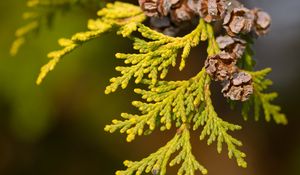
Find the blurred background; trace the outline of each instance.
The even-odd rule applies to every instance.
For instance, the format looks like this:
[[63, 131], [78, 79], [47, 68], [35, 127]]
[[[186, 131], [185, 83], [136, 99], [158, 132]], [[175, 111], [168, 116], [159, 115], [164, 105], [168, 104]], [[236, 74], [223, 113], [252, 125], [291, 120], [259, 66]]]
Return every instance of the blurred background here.
[[[130, 101], [140, 98], [132, 93], [132, 88], [109, 95], [103, 93], [110, 77], [118, 75], [114, 70], [115, 66], [122, 63], [114, 58], [115, 52], [130, 52], [131, 42], [113, 34], [108, 34], [85, 45], [73, 53], [65, 57], [49, 75], [41, 86], [34, 84], [40, 67], [48, 61], [46, 54], [50, 51], [58, 49], [57, 39], [61, 37], [68, 37], [76, 32], [86, 30], [86, 23], [89, 18], [96, 18], [96, 7], [74, 7], [63, 13], [59, 13], [54, 17], [51, 27], [42, 26], [38, 32], [30, 35], [29, 40], [14, 58], [9, 55], [10, 46], [15, 38], [13, 32], [24, 23], [20, 15], [27, 10], [25, 0], [11, 0], [9, 1], [0, 1], [0, 129], [0, 175], [7, 175], [84, 175], [114, 174], [114, 170], [123, 169], [122, 163], [124, 159], [139, 160], [165, 144], [174, 132], [156, 132], [149, 136], [138, 138], [132, 143], [126, 143], [124, 135], [117, 133], [111, 134], [104, 132], [103, 128], [114, 118], [119, 118], [120, 112], [137, 112], [130, 104]], [[233, 134], [243, 141], [244, 145], [241, 149], [247, 153], [248, 168], [244, 169], [237, 167], [234, 161], [228, 159], [225, 151], [219, 156], [216, 151], [216, 145], [208, 146], [198, 140], [199, 132], [193, 133], [193, 150], [198, 159], [209, 171], [209, 175], [235, 175], [239, 174], [248, 175], [300, 175], [300, 132], [299, 123], [300, 75], [297, 71], [300, 65], [299, 53], [300, 49], [300, 0], [294, 0], [248, 0], [244, 3], [249, 7], [261, 7], [271, 14], [273, 20], [272, 31], [265, 37], [260, 38], [255, 45], [257, 68], [272, 67], [273, 71], [269, 76], [275, 83], [271, 90], [279, 91], [280, 96], [275, 102], [281, 105], [284, 113], [288, 116], [289, 122], [288, 126], [278, 126], [272, 122], [268, 123], [263, 120], [256, 122], [251, 119], [245, 123], [237, 110], [231, 111], [225, 101], [217, 91], [215, 92], [214, 103], [220, 116], [229, 121], [242, 125], [244, 129]], [[172, 71], [168, 79], [181, 79], [191, 77], [201, 69], [205, 56], [201, 47], [193, 50], [188, 66], [184, 72]]]

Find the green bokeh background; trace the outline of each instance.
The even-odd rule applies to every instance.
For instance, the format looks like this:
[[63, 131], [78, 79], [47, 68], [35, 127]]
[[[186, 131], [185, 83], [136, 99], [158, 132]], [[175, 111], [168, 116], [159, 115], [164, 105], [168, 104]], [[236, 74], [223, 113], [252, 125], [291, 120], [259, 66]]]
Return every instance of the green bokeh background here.
[[[61, 37], [68, 37], [76, 32], [85, 30], [87, 19], [96, 17], [96, 9], [73, 8], [66, 13], [60, 13], [54, 18], [52, 27], [43, 26], [37, 34], [30, 35], [30, 39], [21, 49], [19, 54], [14, 57], [9, 56], [10, 45], [14, 39], [14, 31], [25, 22], [19, 17], [26, 9], [24, 0], [0, 1], [0, 130], [0, 174], [7, 175], [79, 175], [114, 174], [115, 170], [122, 169], [122, 161], [126, 159], [139, 160], [166, 143], [174, 131], [161, 133], [157, 132], [144, 138], [139, 138], [133, 143], [127, 144], [123, 135], [105, 133], [103, 129], [113, 118], [117, 118], [121, 112], [136, 112], [129, 102], [139, 97], [132, 94], [132, 87], [107, 96], [103, 93], [110, 77], [118, 75], [114, 70], [115, 66], [122, 63], [113, 57], [116, 52], [129, 52], [131, 42], [113, 34], [108, 34], [99, 39], [90, 42], [66, 57], [46, 79], [41, 86], [37, 86], [35, 82], [41, 66], [48, 61], [46, 54], [50, 51], [58, 49], [57, 39]], [[242, 121], [239, 113], [230, 110], [221, 96], [215, 95], [215, 102], [221, 117], [225, 115], [225, 119], [242, 125], [245, 129], [234, 134], [243, 141], [244, 145], [242, 149], [247, 153], [248, 157], [249, 168], [245, 169], [238, 168], [233, 160], [228, 160], [225, 152], [220, 155], [216, 153], [215, 145], [208, 146], [198, 141], [199, 133], [195, 132], [193, 136], [193, 149], [198, 158], [208, 169], [210, 175], [254, 174], [259, 175], [300, 175], [300, 140], [298, 107], [299, 103], [299, 75], [296, 70], [299, 65], [299, 52], [300, 38], [298, 29], [300, 25], [300, 13], [294, 12], [290, 15], [296, 16], [296, 21], [292, 21], [288, 16], [282, 18], [281, 11], [275, 11], [279, 6], [283, 11], [300, 7], [298, 0], [289, 0], [292, 5], [286, 7], [285, 2], [276, 0], [271, 2], [267, 1], [253, 1], [248, 4], [261, 6], [272, 13], [274, 25], [272, 33], [268, 36], [259, 40], [256, 46], [259, 67], [272, 66], [274, 70], [270, 77], [277, 83], [272, 87], [281, 94], [280, 98], [277, 103], [281, 104], [289, 119], [289, 125], [284, 127], [262, 121], [258, 122], [251, 120], [247, 122]], [[175, 71], [171, 72], [170, 79], [189, 77], [199, 70], [205, 56], [201, 54], [201, 48], [193, 50], [190, 62], [191, 66], [181, 73]], [[289, 31], [289, 35], [280, 31]], [[176, 174], [173, 170], [169, 174]]]

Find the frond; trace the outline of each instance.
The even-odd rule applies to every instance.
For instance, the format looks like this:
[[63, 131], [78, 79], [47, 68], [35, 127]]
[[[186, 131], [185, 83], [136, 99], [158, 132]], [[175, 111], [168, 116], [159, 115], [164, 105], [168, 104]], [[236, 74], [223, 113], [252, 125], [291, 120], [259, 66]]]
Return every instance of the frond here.
[[245, 119], [249, 118], [248, 117], [248, 114], [251, 109], [252, 105], [254, 109], [254, 116], [255, 120], [259, 120], [261, 113], [261, 109], [262, 109], [265, 116], [265, 120], [269, 122], [272, 118], [277, 124], [284, 124], [284, 126], [288, 122], [285, 115], [282, 112], [281, 114], [281, 110], [280, 106], [272, 104], [272, 101], [279, 95], [275, 92], [271, 93], [267, 93], [263, 92], [271, 85], [272, 85], [272, 81], [268, 79], [265, 78], [268, 73], [271, 72], [271, 68], [267, 68], [260, 71], [252, 72], [248, 72], [252, 75], [254, 86], [254, 92], [253, 97], [249, 101], [244, 103], [243, 106], [242, 113]]
[[217, 143], [217, 149], [218, 153], [221, 153], [224, 142], [227, 146], [229, 159], [233, 157], [236, 159], [238, 166], [247, 167], [247, 162], [243, 159], [247, 156], [243, 152], [237, 149], [237, 146], [242, 146], [241, 142], [228, 134], [228, 130], [229, 131], [241, 130], [241, 126], [232, 124], [222, 120], [218, 115], [215, 110], [210, 97], [209, 82], [209, 78], [207, 78], [207, 82], [204, 90], [205, 96], [205, 101], [203, 109], [201, 113], [197, 113], [194, 117], [194, 125], [193, 129], [196, 130], [200, 126], [204, 126], [200, 136], [200, 140], [203, 140], [206, 136], [208, 137], [207, 144], [209, 145], [216, 141]]
[[128, 36], [137, 28], [137, 24], [142, 22], [146, 18], [142, 12], [139, 7], [129, 4], [120, 2], [116, 2], [113, 4], [109, 3], [106, 7], [98, 12], [99, 19], [93, 20], [89, 20], [88, 27], [89, 31], [85, 32], [79, 32], [74, 35], [69, 39], [60, 39], [59, 43], [63, 48], [60, 50], [49, 53], [48, 56], [51, 60], [45, 65], [42, 68], [36, 83], [40, 84], [45, 77], [49, 71], [53, 70], [56, 65], [60, 60], [63, 57], [77, 48], [81, 45], [93, 39], [100, 37], [104, 33], [110, 30], [114, 27], [118, 28], [120, 33], [124, 36]]
[[[145, 158], [140, 161], [125, 161], [124, 164], [127, 168], [126, 170], [118, 171], [117, 170], [116, 175], [123, 175], [142, 174], [143, 172], [147, 173], [151, 172], [156, 175], [158, 174], [162, 175], [166, 174], [166, 169], [168, 165], [171, 166], [182, 163], [180, 168], [178, 172], [179, 175], [194, 175], [198, 169], [202, 174], [207, 174], [207, 170], [200, 164], [198, 162], [195, 158], [191, 151], [192, 150], [190, 140], [190, 135], [189, 126], [184, 124], [178, 130], [174, 137], [164, 146], [154, 153], [150, 154], [147, 158]], [[178, 151], [180, 151], [174, 159], [170, 161], [170, 156]]]
[[205, 69], [203, 69], [197, 75], [189, 80], [181, 81], [159, 81], [156, 86], [153, 87], [149, 90], [135, 89], [136, 93], [141, 95], [143, 99], [147, 101], [147, 103], [139, 101], [134, 101], [132, 104], [139, 109], [142, 115], [136, 115], [124, 113], [121, 115], [125, 120], [123, 121], [113, 120], [113, 124], [105, 126], [105, 131], [113, 132], [119, 129], [121, 133], [126, 132], [128, 134], [127, 141], [132, 141], [136, 135], [142, 135], [147, 124], [150, 131], [146, 132], [148, 133], [154, 130], [158, 125], [161, 130], [170, 129], [176, 120], [176, 126], [179, 127], [183, 123], [187, 122], [189, 116], [196, 112], [198, 109], [199, 104], [203, 101], [203, 89], [206, 76]]
[[119, 66], [115, 69], [120, 72], [122, 75], [118, 77], [115, 77], [110, 80], [111, 84], [106, 88], [105, 93], [108, 94], [117, 90], [118, 87], [126, 88], [130, 80], [133, 78], [135, 79], [135, 83], [140, 83], [145, 76], [148, 75], [148, 78], [151, 79], [151, 83], [155, 84], [159, 78], [164, 79], [168, 72], [169, 66], [176, 66], [176, 58], [182, 50], [180, 66], [179, 69], [182, 70], [185, 66], [186, 59], [188, 56], [191, 48], [197, 46], [201, 40], [203, 41], [207, 39], [207, 33], [206, 29], [207, 27], [203, 19], [201, 19], [198, 25], [192, 32], [188, 34], [183, 37], [171, 37], [157, 32], [141, 24], [138, 25], [138, 30], [145, 39], [138, 38], [134, 38], [134, 49], [138, 50], [140, 53], [130, 54], [117, 53], [116, 56], [118, 59], [123, 59], [125, 64], [129, 64], [129, 66]]

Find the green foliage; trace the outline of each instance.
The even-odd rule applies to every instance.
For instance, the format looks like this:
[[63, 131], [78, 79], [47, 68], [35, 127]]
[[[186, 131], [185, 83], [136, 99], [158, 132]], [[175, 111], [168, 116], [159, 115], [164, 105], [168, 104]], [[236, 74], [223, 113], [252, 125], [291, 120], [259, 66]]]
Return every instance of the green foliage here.
[[[117, 171], [115, 175], [123, 175], [134, 174], [134, 173], [138, 175], [144, 172], [148, 173], [151, 172], [154, 174], [159, 174], [161, 175], [166, 174], [166, 169], [167, 165], [172, 166], [182, 163], [182, 165], [178, 172], [178, 175], [183, 175], [194, 174], [198, 169], [203, 174], [207, 174], [207, 170], [201, 165], [198, 162], [193, 155], [191, 151], [192, 149], [190, 141], [190, 133], [188, 124], [183, 124], [177, 131], [174, 137], [164, 146], [160, 148], [157, 152], [153, 153], [146, 158], [142, 159], [141, 161], [137, 161], [133, 162], [128, 160], [124, 162], [124, 165], [128, 167], [125, 171]], [[171, 155], [178, 152], [179, 151], [178, 155], [174, 159], [170, 161]]]
[[[127, 141], [132, 141], [136, 135], [148, 134], [152, 132], [156, 127], [160, 126], [160, 130], [170, 129], [174, 122], [177, 129], [187, 124], [193, 126], [193, 130], [197, 130], [200, 126], [204, 126], [199, 139], [202, 140], [207, 136], [208, 138], [207, 143], [209, 145], [215, 141], [217, 142], [217, 150], [221, 154], [223, 142], [227, 145], [228, 153], [229, 158], [235, 157], [239, 166], [246, 167], [247, 165], [244, 159], [245, 155], [242, 151], [238, 150], [237, 147], [243, 144], [238, 140], [229, 135], [227, 131], [232, 131], [241, 129], [241, 127], [222, 120], [217, 114], [212, 104], [209, 87], [210, 83], [210, 78], [206, 73], [204, 68], [195, 76], [188, 80], [180, 81], [159, 81], [155, 84], [150, 80], [144, 80], [142, 82], [150, 85], [149, 90], [135, 89], [135, 92], [142, 95], [142, 98], [147, 102], [135, 101], [131, 103], [141, 111], [141, 115], [137, 115], [124, 113], [121, 116], [126, 120], [113, 120], [112, 124], [105, 127], [105, 131], [113, 132], [119, 129], [121, 133], [127, 132]], [[119, 171], [120, 175], [125, 174], [129, 175], [136, 171], [139, 175], [145, 168], [137, 169], [146, 166], [150, 160], [156, 160], [154, 156], [158, 159], [163, 159], [162, 162], [168, 162], [170, 155], [166, 153], [172, 154], [172, 151], [170, 152], [169, 144], [173, 143], [171, 140], [166, 146], [167, 148], [163, 147], [155, 153], [144, 159], [139, 162], [130, 162], [127, 170], [123, 171]], [[211, 55], [220, 52], [215, 41], [212, 29], [210, 25], [206, 24], [205, 32], [209, 42], [208, 50], [208, 54]], [[162, 168], [160, 163], [158, 168], [164, 170], [160, 172], [161, 175], [165, 174], [166, 163]], [[154, 171], [157, 169], [150, 166], [144, 172]], [[187, 171], [186, 174], [194, 174], [194, 168], [193, 171]], [[164, 157], [160, 157], [157, 155], [162, 155], [166, 154], [168, 155]], [[184, 169], [185, 167], [184, 162], [180, 169]], [[145, 125], [148, 125], [147, 129], [145, 129]], [[205, 175], [206, 170], [202, 171]]]
[[[169, 130], [173, 127], [177, 129], [175, 136], [164, 146], [140, 161], [125, 161], [124, 163], [127, 169], [115, 172], [119, 175], [127, 175], [149, 173], [165, 175], [168, 167], [177, 164], [181, 164], [178, 174], [187, 175], [193, 175], [198, 170], [204, 175], [208, 171], [197, 161], [192, 153], [192, 147], [190, 141], [190, 130], [200, 130], [200, 140], [207, 139], [208, 146], [216, 142], [218, 154], [222, 152], [224, 144], [227, 148], [228, 157], [236, 160], [238, 166], [243, 167], [247, 166], [245, 159], [246, 155], [239, 148], [243, 143], [229, 134], [233, 131], [240, 130], [241, 126], [224, 121], [217, 113], [212, 102], [210, 88], [211, 80], [204, 67], [197, 75], [187, 80], [175, 81], [164, 81], [169, 69], [175, 66], [177, 57], [181, 56], [179, 71], [184, 68], [191, 49], [199, 45], [201, 41], [208, 43], [207, 54], [211, 56], [220, 52], [217, 44], [212, 26], [201, 19], [197, 27], [188, 34], [182, 37], [170, 37], [156, 31], [142, 24], [146, 18], [142, 11], [139, 7], [126, 3], [116, 2], [107, 4], [107, 6], [98, 12], [99, 18], [88, 22], [88, 31], [77, 33], [69, 39], [60, 39], [59, 43], [62, 49], [48, 54], [51, 60], [42, 68], [36, 84], [40, 84], [49, 71], [53, 70], [62, 57], [76, 49], [84, 43], [99, 37], [106, 32], [114, 30], [119, 34], [133, 40], [133, 48], [138, 52], [130, 54], [117, 53], [116, 58], [124, 60], [125, 66], [119, 66], [115, 69], [122, 74], [110, 80], [111, 84], [105, 90], [106, 95], [115, 91], [120, 87], [125, 89], [132, 78], [136, 84], [141, 83], [149, 86], [145, 89], [135, 88], [134, 92], [142, 96], [143, 101], [133, 101], [132, 105], [139, 109], [140, 114], [121, 113], [122, 120], [113, 119], [112, 124], [106, 126], [105, 130], [112, 133], [118, 130], [122, 133], [126, 133], [128, 142], [133, 141], [138, 136], [151, 134], [157, 127], [162, 131]], [[277, 124], [287, 124], [286, 116], [280, 112], [280, 107], [272, 104], [272, 100], [277, 97], [277, 93], [263, 93], [272, 84], [270, 80], [264, 78], [271, 69], [253, 72], [254, 64], [252, 57], [253, 53], [249, 44], [253, 41], [248, 41], [248, 46], [244, 55], [238, 64], [240, 69], [245, 69], [252, 76], [254, 87], [254, 93], [250, 100], [243, 104], [242, 114], [246, 120], [251, 108], [254, 107], [254, 116], [257, 121], [262, 108], [267, 121], [274, 119]], [[172, 154], [177, 154], [173, 160], [170, 159]]]
[[[183, 37], [178, 37], [174, 38], [157, 32], [147, 27], [142, 24], [138, 25], [138, 30], [145, 39], [136, 38], [134, 38], [134, 47], [132, 47], [140, 52], [137, 54], [123, 54], [119, 53], [115, 55], [119, 59], [124, 59], [124, 64], [131, 64], [128, 66], [122, 66], [116, 67], [117, 71], [121, 72], [122, 76], [110, 79], [111, 83], [106, 89], [105, 93], [110, 93], [115, 91], [120, 86], [124, 89], [132, 78], [135, 77], [135, 83], [140, 83], [146, 73], [154, 85], [157, 82], [158, 78], [163, 79], [167, 76], [169, 66], [176, 66], [176, 59], [178, 55], [180, 50], [182, 50], [180, 67], [179, 68], [181, 71], [185, 66], [185, 61], [189, 54], [191, 48], [197, 46], [201, 40], [203, 41], [207, 39], [206, 27], [204, 22], [205, 21], [201, 19], [198, 26], [189, 34]], [[147, 41], [144, 39], [151, 40]]]
[[[242, 143], [227, 133], [227, 131], [231, 131], [240, 130], [242, 126], [235, 125], [222, 120], [223, 119], [219, 118], [214, 108], [210, 97], [209, 82], [207, 82], [204, 90], [205, 98], [204, 104], [204, 108], [201, 112], [201, 113], [196, 114], [194, 118], [195, 124], [193, 129], [196, 130], [201, 124], [203, 127], [203, 131], [202, 131], [200, 136], [200, 140], [202, 140], [207, 136], [209, 137], [207, 141], [207, 143], [209, 146], [212, 142], [217, 141], [217, 150], [220, 154], [222, 150], [222, 146], [223, 142], [225, 142], [227, 146], [229, 159], [233, 157], [236, 158], [237, 164], [242, 167], [246, 167], [247, 165], [246, 161], [244, 160], [245, 154], [236, 148], [236, 146], [242, 146]], [[209, 81], [209, 78], [207, 78], [207, 81]]]
[[253, 98], [243, 104], [242, 113], [244, 118], [247, 119], [249, 111], [253, 105], [254, 111], [254, 116], [255, 120], [259, 120], [261, 114], [261, 110], [262, 108], [265, 118], [265, 120], [269, 122], [272, 118], [277, 124], [287, 124], [287, 120], [285, 115], [282, 112], [281, 114], [281, 110], [280, 106], [272, 104], [271, 102], [278, 96], [278, 94], [274, 92], [270, 93], [266, 93], [264, 92], [271, 84], [272, 86], [272, 81], [264, 77], [272, 70], [269, 68], [267, 68], [260, 71], [254, 72], [250, 72], [253, 78], [254, 86], [254, 93]]
[[[114, 120], [112, 125], [107, 125], [105, 129], [107, 131], [113, 132], [119, 129], [121, 133], [126, 132], [128, 134], [127, 141], [132, 141], [136, 135], [142, 135], [144, 131], [146, 125], [148, 125], [149, 130], [145, 130], [147, 135], [159, 125], [161, 130], [171, 129], [172, 124], [175, 120], [177, 127], [184, 123], [193, 116], [203, 98], [203, 89], [205, 81], [206, 75], [204, 68], [199, 74], [189, 80], [181, 81], [160, 81], [153, 87], [149, 90], [135, 89], [135, 92], [141, 95], [143, 99], [146, 99], [147, 103], [140, 101], [134, 101], [132, 104], [140, 110], [142, 115], [136, 115], [124, 113], [121, 116], [125, 119], [124, 121]], [[151, 84], [151, 81], [147, 82]]]
[[266, 79], [267, 74], [271, 73], [271, 68], [267, 68], [259, 71], [254, 72], [253, 70], [255, 65], [255, 62], [252, 57], [254, 53], [252, 50], [250, 45], [254, 43], [251, 39], [247, 38], [248, 44], [244, 55], [238, 64], [243, 69], [247, 71], [251, 74], [253, 80], [254, 92], [251, 98], [247, 101], [243, 103], [242, 108], [242, 115], [245, 120], [248, 120], [250, 111], [253, 107], [253, 112], [255, 120], [258, 121], [261, 115], [261, 111], [262, 109], [265, 117], [265, 120], [269, 122], [272, 118], [277, 124], [287, 124], [287, 120], [285, 115], [281, 111], [281, 107], [277, 105], [272, 104], [272, 101], [276, 99], [278, 95], [276, 92], [268, 93], [263, 92], [268, 89], [269, 86], [273, 84], [272, 80]]
[[41, 69], [41, 71], [36, 83], [40, 84], [45, 77], [49, 71], [53, 70], [56, 65], [62, 57], [71, 52], [77, 48], [81, 45], [91, 40], [100, 37], [104, 33], [116, 27], [118, 29], [118, 33], [124, 35], [122, 36], [127, 36], [137, 29], [137, 25], [143, 21], [145, 17], [140, 8], [126, 3], [117, 2], [113, 4], [108, 4], [107, 7], [103, 9], [98, 12], [98, 16], [101, 17], [94, 20], [89, 20], [88, 27], [89, 31], [85, 32], [79, 32], [74, 35], [69, 39], [63, 38], [59, 40], [59, 45], [63, 47], [63, 49], [49, 53], [48, 56], [51, 60], [45, 65]]

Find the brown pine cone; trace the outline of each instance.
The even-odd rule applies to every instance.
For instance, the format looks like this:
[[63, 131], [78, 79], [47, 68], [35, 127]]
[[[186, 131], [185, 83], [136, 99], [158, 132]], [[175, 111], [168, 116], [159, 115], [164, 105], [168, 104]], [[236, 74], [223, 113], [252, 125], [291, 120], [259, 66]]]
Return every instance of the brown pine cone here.
[[246, 34], [250, 32], [252, 28], [254, 20], [254, 14], [248, 9], [244, 7], [238, 7], [236, 8], [235, 8], [230, 12], [227, 13], [224, 19], [223, 25], [227, 32], [229, 36], [235, 36], [239, 34]]
[[193, 11], [189, 6], [187, 2], [192, 0], [181, 0], [180, 2], [173, 6], [172, 7], [170, 14], [172, 23], [173, 22], [178, 23], [185, 21], [189, 21], [193, 19], [196, 16], [195, 11]]
[[139, 4], [141, 8], [148, 17], [161, 17], [166, 16], [170, 13], [171, 7], [175, 6], [181, 1], [179, 0], [139, 0]]
[[255, 32], [258, 36], [265, 35], [269, 30], [269, 28], [271, 24], [271, 18], [269, 14], [259, 9], [254, 9], [253, 12], [255, 16], [254, 24], [254, 28]]
[[231, 37], [227, 35], [225, 36], [220, 36], [216, 38], [216, 40], [218, 44], [220, 49], [223, 51], [227, 52], [231, 54], [238, 59], [242, 57], [244, 53], [246, 46], [247, 42], [246, 41], [236, 37]]
[[[224, 0], [200, 0], [200, 6], [197, 7], [199, 8], [198, 12], [200, 16], [201, 17], [207, 22], [215, 21], [223, 18], [225, 14], [227, 6], [225, 2], [227, 2]], [[194, 2], [196, 2], [195, 0]]]
[[144, 11], [145, 15], [149, 17], [158, 16], [158, 9], [157, 4], [158, 0], [139, 0], [139, 4], [142, 10]]
[[238, 72], [233, 75], [232, 79], [226, 82], [222, 90], [223, 96], [232, 99], [230, 100], [235, 100], [244, 101], [248, 100], [251, 94], [253, 94], [253, 91], [252, 78], [250, 74], [243, 72]]
[[230, 54], [223, 51], [221, 53], [208, 57], [205, 62], [205, 68], [207, 73], [211, 76], [213, 80], [218, 81], [222, 81], [230, 79], [235, 72], [237, 71], [237, 67], [235, 66], [236, 62], [236, 59]]
[[193, 10], [188, 6], [188, 1], [191, 1], [189, 0], [139, 0], [139, 3], [141, 8], [148, 17], [164, 17], [169, 15], [170, 13], [171, 15], [172, 20], [179, 22], [182, 21], [192, 20], [190, 19], [195, 16], [195, 14]]
[[179, 33], [178, 32], [194, 23], [197, 18], [197, 16], [195, 12], [191, 9], [190, 9], [187, 2], [192, 0], [139, 0], [140, 5], [146, 16], [150, 17], [150, 27], [157, 31], [158, 31], [170, 36], [175, 36]]

